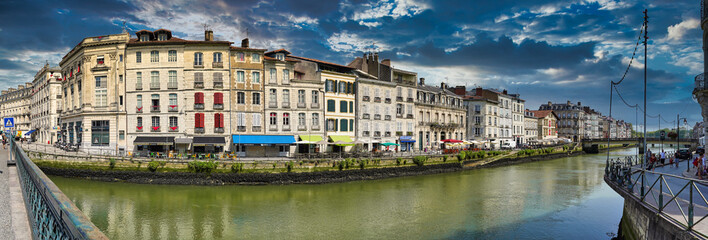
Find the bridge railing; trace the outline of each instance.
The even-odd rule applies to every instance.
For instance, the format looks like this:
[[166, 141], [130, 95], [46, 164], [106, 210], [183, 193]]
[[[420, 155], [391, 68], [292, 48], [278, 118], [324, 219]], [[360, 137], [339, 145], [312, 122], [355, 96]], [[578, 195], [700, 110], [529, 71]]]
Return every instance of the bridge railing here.
[[30, 159], [18, 144], [17, 145], [12, 137], [5, 137], [9, 140], [12, 156], [16, 162], [18, 174], [33, 237], [33, 239], [108, 239], [72, 202]]
[[705, 237], [708, 229], [708, 207], [708, 201], [705, 196], [708, 191], [708, 181], [695, 179], [647, 170], [643, 167], [647, 164], [640, 164], [636, 156], [622, 158], [608, 159], [605, 171], [605, 177], [609, 180], [608, 183], [614, 185], [640, 202], [651, 208], [660, 215], [682, 227], [685, 231], [691, 231]]

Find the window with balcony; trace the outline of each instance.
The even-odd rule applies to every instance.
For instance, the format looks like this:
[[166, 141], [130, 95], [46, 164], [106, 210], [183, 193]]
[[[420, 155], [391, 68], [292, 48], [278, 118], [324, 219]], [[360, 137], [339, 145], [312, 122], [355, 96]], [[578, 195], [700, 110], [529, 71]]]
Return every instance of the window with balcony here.
[[178, 118], [174, 116], [170, 116], [172, 117], [169, 117], [169, 131], [173, 131], [173, 132], [178, 130]]
[[155, 132], [160, 130], [160, 117], [156, 116], [154, 116], [150, 119], [152, 119], [152, 124], [151, 129], [154, 133]]
[[159, 112], [160, 110], [160, 95], [158, 94], [152, 94], [151, 97], [151, 101], [152, 105], [151, 110], [153, 112]]
[[151, 51], [150, 54], [150, 61], [154, 63], [159, 62], [159, 52], [157, 51]]
[[223, 103], [223, 93], [219, 92], [215, 93], [214, 92], [213, 98], [214, 98], [213, 102], [214, 101], [213, 109], [215, 109], [220, 110], [224, 108]]
[[253, 93], [252, 94], [252, 104], [255, 105], [260, 105], [260, 93], [255, 92]]
[[143, 121], [142, 117], [137, 117], [136, 122], [136, 130], [138, 131], [142, 131], [143, 127]]
[[213, 85], [215, 89], [219, 89], [223, 88], [223, 74], [220, 72], [214, 72], [213, 75]]
[[260, 84], [260, 72], [254, 71], [252, 73], [252, 84]]
[[245, 104], [245, 93], [243, 92], [237, 92], [237, 104]]
[[194, 109], [204, 109], [204, 94], [201, 92], [196, 92], [194, 96]]
[[177, 62], [177, 51], [175, 50], [169, 50], [168, 53], [168, 62]]
[[159, 90], [160, 88], [159, 72], [157, 71], [152, 71], [151, 74], [151, 79], [150, 86], [151, 90]]
[[176, 89], [178, 88], [177, 77], [177, 71], [171, 70], [172, 71], [168, 71], [168, 89]]
[[197, 53], [194, 53], [194, 66], [197, 67], [203, 67], [203, 53], [199, 52], [195, 52]]
[[204, 88], [204, 84], [203, 73], [201, 72], [197, 72], [195, 73], [194, 74], [194, 88]]
[[177, 94], [173, 93], [172, 93], [170, 94], [169, 95], [169, 102], [168, 111], [171, 112], [177, 112], [178, 110]]

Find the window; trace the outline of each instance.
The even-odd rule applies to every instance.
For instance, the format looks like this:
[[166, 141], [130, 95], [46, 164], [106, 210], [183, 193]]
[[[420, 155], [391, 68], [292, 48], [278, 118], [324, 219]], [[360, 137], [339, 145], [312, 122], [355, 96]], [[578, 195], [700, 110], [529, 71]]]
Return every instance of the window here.
[[341, 113], [345, 113], [347, 112], [347, 108], [348, 106], [347, 101], [342, 101], [344, 100], [340, 101], [340, 111]]
[[255, 91], [252, 95], [252, 104], [256, 105], [260, 105], [260, 93], [255, 93]]
[[121, 82], [122, 84], [123, 80], [123, 75], [119, 75], [119, 82]]
[[319, 126], [319, 114], [317, 113], [312, 113], [312, 125], [315, 126]]
[[335, 100], [327, 100], [327, 111], [330, 112], [334, 112], [336, 111]]
[[178, 125], [178, 118], [174, 116], [170, 116], [172, 117], [169, 117], [169, 125], [171, 128], [175, 128], [175, 130]]
[[123, 95], [119, 96], [119, 103], [122, 107], [123, 103], [123, 96], [121, 96]]
[[347, 86], [346, 82], [341, 81], [340, 80], [339, 85], [337, 92], [341, 93], [345, 93], [346, 91], [346, 86]]
[[142, 117], [137, 117], [137, 127], [140, 128], [144, 125], [143, 124]]
[[171, 89], [176, 89], [177, 87], [177, 71], [176, 71], [173, 70], [168, 72], [168, 88]]
[[270, 125], [277, 125], [277, 114], [275, 113], [270, 113]]
[[245, 93], [243, 92], [237, 92], [237, 104], [245, 104]]
[[135, 85], [136, 90], [142, 90], [142, 72], [137, 72], [136, 75], [136, 87]]
[[354, 112], [353, 101], [350, 101], [349, 104], [349, 113], [353, 113]]
[[275, 68], [271, 68], [270, 71], [270, 76], [269, 83], [273, 84], [277, 84], [277, 70]]
[[196, 52], [194, 55], [194, 65], [197, 66], [203, 66], [203, 54], [200, 52]]
[[151, 95], [151, 99], [152, 107], [155, 108], [159, 108], [160, 104], [160, 95], [158, 94], [153, 94]]
[[240, 127], [245, 127], [246, 125], [245, 113], [243, 112], [237, 112], [237, 126]]
[[260, 127], [261, 125], [261, 114], [259, 113], [253, 113], [252, 116], [252, 125], [255, 127]]
[[306, 126], [306, 117], [305, 113], [299, 113], [298, 116], [298, 125], [301, 126]]
[[149, 35], [145, 34], [141, 34], [140, 37], [140, 41], [143, 42], [149, 41]]
[[204, 94], [200, 92], [196, 92], [194, 97], [195, 109], [203, 109], [204, 107]]
[[352, 132], [354, 131], [354, 121], [355, 120], [351, 119], [349, 121], [349, 131], [353, 131]]
[[243, 61], [241, 62], [245, 61], [245, 54], [241, 52], [239, 52], [238, 54], [237, 52], [237, 57], [238, 61]]
[[222, 53], [218, 52], [214, 52], [213, 55], [213, 62], [217, 63], [221, 63], [222, 61]]
[[279, 61], [284, 61], [284, 54], [280, 53], [276, 54], [276, 59], [281, 60]]
[[141, 52], [137, 52], [135, 53], [136, 57], [136, 63], [141, 63]]
[[317, 104], [319, 99], [318, 92], [319, 91], [312, 91], [312, 102], [313, 104]]
[[254, 53], [252, 55], [252, 62], [260, 62], [260, 54]]
[[335, 92], [334, 85], [334, 81], [332, 80], [326, 80], [325, 91], [328, 92]]
[[142, 95], [137, 95], [136, 98], [136, 104], [137, 108], [141, 109], [142, 107]]
[[[119, 61], [122, 62], [123, 62], [123, 54], [119, 54]], [[78, 65], [78, 72], [80, 72], [80, 65]]]
[[150, 54], [150, 61], [153, 62], [159, 62], [159, 52], [157, 51], [151, 51]]
[[172, 93], [170, 94], [169, 95], [169, 103], [170, 107], [177, 106], [177, 94], [173, 93]]
[[204, 113], [195, 113], [195, 128], [204, 128]]
[[214, 116], [214, 127], [217, 128], [223, 128], [224, 126], [224, 117], [223, 113], [215, 113]]
[[213, 100], [215, 107], [223, 107], [223, 93], [219, 92], [215, 92], [213, 96]]
[[298, 90], [298, 104], [305, 104], [306, 98], [305, 94], [305, 90]]
[[283, 103], [289, 103], [289, 90], [285, 89], [283, 91]]
[[244, 81], [245, 83], [245, 75], [244, 71], [237, 71], [237, 82], [243, 83]]
[[97, 107], [103, 107], [107, 106], [107, 77], [105, 76], [98, 76], [96, 77], [95, 78], [95, 98], [94, 100]]
[[[97, 55], [97, 64], [99, 65], [103, 65], [104, 63], [104, 57], [103, 55], [99, 55], [98, 57]], [[73, 73], [73, 70], [72, 71]]]
[[326, 127], [327, 131], [336, 131], [337, 129], [336, 123], [337, 123], [335, 119], [327, 119], [326, 123]]
[[284, 69], [283, 72], [283, 78], [282, 83], [285, 84], [289, 84], [290, 74], [289, 76], [289, 71], [288, 69]]
[[110, 142], [110, 125], [108, 120], [99, 120], [97, 121], [92, 121], [92, 125], [91, 129], [92, 139], [91, 137], [92, 146], [108, 146]]
[[203, 88], [204, 84], [203, 77], [203, 73], [201, 72], [197, 72], [195, 73], [194, 74], [194, 80], [195, 88]]
[[254, 72], [256, 71], [252, 72], [252, 83], [260, 83], [260, 72]]
[[345, 132], [349, 131], [348, 130], [348, 123], [347, 119], [340, 119], [340, 131]]
[[269, 100], [271, 105], [276, 104], [277, 104], [277, 90], [275, 89], [270, 89]]
[[176, 62], [177, 60], [177, 51], [175, 50], [169, 50], [168, 53], [168, 62]]
[[160, 126], [160, 117], [156, 116], [153, 116], [152, 119], [152, 127], [155, 128], [159, 128]]
[[402, 108], [403, 108], [403, 105], [401, 104], [397, 104], [396, 109], [396, 114], [399, 115], [403, 114], [403, 112], [404, 112]]

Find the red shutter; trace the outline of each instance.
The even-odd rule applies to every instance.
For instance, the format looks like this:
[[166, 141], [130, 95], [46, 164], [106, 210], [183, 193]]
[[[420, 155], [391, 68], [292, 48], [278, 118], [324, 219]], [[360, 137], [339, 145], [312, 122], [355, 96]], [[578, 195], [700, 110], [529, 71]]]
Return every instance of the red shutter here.
[[223, 104], [223, 94], [219, 92], [215, 93], [214, 94], [214, 104]]
[[204, 128], [205, 126], [205, 115], [204, 113], [200, 113], [200, 127]]
[[203, 104], [204, 102], [204, 94], [200, 92], [196, 92], [198, 93], [195, 93], [195, 104]]
[[215, 113], [214, 116], [214, 127], [217, 128], [219, 127], [219, 113]]
[[199, 113], [195, 113], [194, 119], [195, 117], [195, 128], [198, 128], [199, 126]]
[[223, 128], [224, 128], [224, 114], [222, 113], [221, 112], [219, 117], [220, 119], [220, 127]]

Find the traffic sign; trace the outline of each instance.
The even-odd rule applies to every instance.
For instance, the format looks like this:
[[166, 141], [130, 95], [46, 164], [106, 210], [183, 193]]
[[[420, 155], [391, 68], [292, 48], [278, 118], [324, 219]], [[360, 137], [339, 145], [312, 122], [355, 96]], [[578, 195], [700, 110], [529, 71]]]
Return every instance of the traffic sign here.
[[6, 117], [8, 118], [4, 118], [4, 127], [7, 128], [14, 128], [15, 126], [14, 122], [15, 122], [13, 117]]

